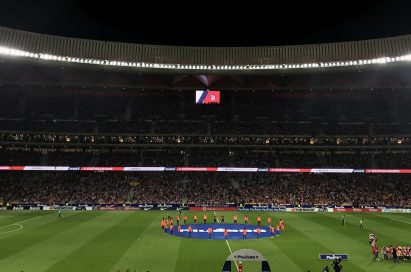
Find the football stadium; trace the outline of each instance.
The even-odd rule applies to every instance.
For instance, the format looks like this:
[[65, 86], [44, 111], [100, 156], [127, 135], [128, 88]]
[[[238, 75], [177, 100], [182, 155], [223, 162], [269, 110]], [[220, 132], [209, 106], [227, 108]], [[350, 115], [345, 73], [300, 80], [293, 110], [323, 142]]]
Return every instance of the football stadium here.
[[411, 35], [392, 36], [387, 38], [285, 46], [203, 47], [156, 45], [87, 39], [40, 33], [0, 26], [0, 272], [86, 272], [223, 271], [304, 272], [308, 271], [393, 272], [411, 272]]

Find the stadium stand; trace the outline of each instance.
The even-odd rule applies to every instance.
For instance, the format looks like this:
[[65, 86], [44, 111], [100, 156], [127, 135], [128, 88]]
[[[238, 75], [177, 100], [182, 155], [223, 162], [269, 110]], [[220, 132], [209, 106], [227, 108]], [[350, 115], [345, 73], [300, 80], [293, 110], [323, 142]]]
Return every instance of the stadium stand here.
[[254, 204], [284, 206], [307, 206], [324, 207], [328, 206], [381, 207], [411, 207], [409, 196], [411, 192], [411, 188], [407, 177], [395, 175], [377, 175], [373, 176], [330, 174], [265, 174], [218, 173], [138, 173], [134, 174], [114, 173], [57, 173], [14, 172], [2, 174], [2, 185], [1, 196], [6, 204], [85, 204], [91, 205], [100, 204], [139, 204], [143, 203], [150, 204], [156, 203], [181, 204], [219, 206]]

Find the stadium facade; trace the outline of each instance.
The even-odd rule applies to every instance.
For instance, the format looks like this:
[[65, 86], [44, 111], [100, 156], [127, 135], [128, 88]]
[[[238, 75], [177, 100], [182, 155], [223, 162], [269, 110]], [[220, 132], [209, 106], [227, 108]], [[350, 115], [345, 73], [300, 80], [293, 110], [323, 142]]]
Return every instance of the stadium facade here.
[[[0, 92], [2, 108], [0, 118], [1, 170], [43, 170], [47, 179], [50, 171], [73, 171], [63, 180], [89, 179], [91, 188], [100, 182], [101, 177], [73, 173], [94, 171], [151, 172], [147, 175], [123, 175], [113, 183], [123, 188], [115, 192], [116, 198], [102, 198], [109, 203], [151, 203], [155, 197], [138, 198], [132, 194], [138, 185], [150, 192], [155, 192], [147, 180], [158, 179], [155, 187], [165, 191], [168, 185], [161, 172], [195, 172], [188, 175], [169, 174], [178, 181], [178, 194], [168, 201], [171, 206], [183, 203], [230, 205], [267, 202], [271, 204], [315, 204], [340, 206], [346, 202], [354, 206], [410, 206], [409, 185], [397, 174], [410, 172], [411, 115], [409, 111], [411, 36], [341, 43], [272, 47], [214, 48], [163, 46], [96, 41], [46, 35], [0, 27]], [[388, 176], [397, 187], [388, 189], [381, 184], [383, 190], [392, 190], [401, 200], [399, 204], [383, 195], [371, 200], [362, 195], [356, 198], [350, 195], [337, 201], [300, 194], [288, 199], [243, 196], [242, 200], [235, 197], [196, 200], [188, 189], [191, 181], [198, 179], [202, 172], [240, 172], [238, 177], [222, 174], [205, 177], [203, 185], [194, 183], [206, 192], [213, 181], [219, 184], [225, 179], [234, 179], [225, 190], [242, 188], [236, 179], [248, 179], [243, 172], [256, 172], [249, 180], [258, 179], [262, 188], [271, 188], [273, 173], [349, 173], [369, 185], [361, 174], [387, 173], [384, 178], [373, 176], [373, 181], [382, 183]], [[194, 105], [195, 90], [220, 90], [222, 103], [218, 105]], [[27, 174], [8, 173], [4, 175], [9, 182], [7, 201], [21, 202], [24, 198], [13, 192], [12, 180], [27, 179]], [[93, 203], [91, 199], [61, 197], [60, 202]], [[279, 176], [274, 179], [288, 180], [294, 186], [300, 186], [299, 176]], [[328, 183], [319, 176], [326, 188], [324, 194], [336, 192], [333, 183]], [[347, 175], [334, 175], [337, 185], [345, 187]], [[249, 193], [255, 189], [243, 187]], [[37, 200], [27, 196], [28, 202]]]

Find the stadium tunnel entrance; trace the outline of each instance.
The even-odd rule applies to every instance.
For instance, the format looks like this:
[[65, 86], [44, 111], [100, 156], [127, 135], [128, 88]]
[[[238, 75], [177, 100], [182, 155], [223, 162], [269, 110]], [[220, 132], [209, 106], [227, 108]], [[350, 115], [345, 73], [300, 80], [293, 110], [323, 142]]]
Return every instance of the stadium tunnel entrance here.
[[[192, 225], [185, 224], [180, 226], [180, 231], [178, 231], [178, 226], [174, 227], [172, 234], [170, 233], [170, 229], [165, 229], [165, 232], [172, 235], [177, 236], [181, 237], [190, 238], [188, 228], [189, 230], [190, 225], [192, 229], [191, 238], [194, 239], [200, 239], [223, 240], [239, 240], [243, 239], [243, 235], [244, 227], [246, 230], [246, 239], [258, 239], [271, 237], [280, 235], [277, 233], [271, 234], [269, 227], [252, 225], [246, 224], [192, 224]], [[212, 227], [212, 232], [209, 236], [208, 229]], [[227, 237], [224, 237], [224, 231], [227, 230]], [[257, 231], [258, 227], [260, 230], [260, 235], [258, 235]]]

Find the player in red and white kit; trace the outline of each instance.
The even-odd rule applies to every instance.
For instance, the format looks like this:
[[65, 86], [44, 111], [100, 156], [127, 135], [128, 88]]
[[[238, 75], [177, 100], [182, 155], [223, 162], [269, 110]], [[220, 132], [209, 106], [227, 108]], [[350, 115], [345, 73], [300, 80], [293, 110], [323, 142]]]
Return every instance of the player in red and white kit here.
[[241, 261], [240, 261], [238, 265], [238, 272], [243, 272], [243, 265]]

